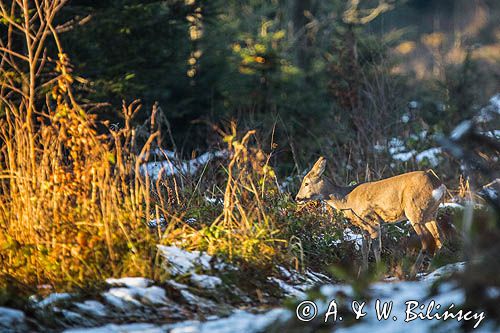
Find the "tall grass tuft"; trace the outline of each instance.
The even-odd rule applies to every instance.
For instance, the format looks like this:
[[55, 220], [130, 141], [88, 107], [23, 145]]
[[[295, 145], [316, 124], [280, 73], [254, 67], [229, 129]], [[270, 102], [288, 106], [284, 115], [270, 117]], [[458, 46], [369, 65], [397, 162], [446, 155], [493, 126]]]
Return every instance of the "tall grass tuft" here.
[[[194, 197], [199, 192], [203, 174], [196, 183], [180, 174], [170, 178], [161, 175], [154, 181], [141, 173], [141, 163], [147, 161], [151, 144], [161, 144], [159, 131], [148, 134], [144, 144], [138, 145], [137, 141], [144, 141], [143, 133], [130, 124], [140, 108], [137, 102], [122, 107], [123, 125], [118, 127], [101, 123], [78, 103], [72, 91], [74, 81], [84, 82], [73, 74], [68, 57], [64, 52], [52, 23], [65, 0], [35, 0], [31, 2], [11, 2], [8, 12], [3, 7], [0, 16], [9, 29], [0, 49], [1, 63], [0, 116], [0, 291], [8, 285], [29, 286], [35, 290], [38, 286], [47, 285], [61, 289], [86, 287], [109, 276], [138, 275], [154, 278], [159, 276], [155, 243], [160, 242], [224, 255], [231, 259], [268, 264], [278, 253], [283, 241], [277, 238], [278, 231], [269, 196], [277, 192], [275, 174], [268, 164], [269, 158], [262, 162], [257, 156], [259, 152], [248, 145], [255, 131], [239, 136], [233, 123], [229, 134], [223, 135], [229, 157], [224, 168], [224, 205], [219, 209], [211, 209], [203, 226], [193, 227], [181, 221], [186, 211], [203, 210], [203, 196]], [[165, 231], [151, 232], [146, 221], [152, 215], [168, 217], [169, 223]], [[158, 127], [155, 115], [158, 108], [153, 108], [151, 119], [151, 133]], [[46, 40], [53, 39], [53, 47], [46, 47]], [[12, 17], [25, 17], [23, 21], [16, 22]]]
[[177, 244], [190, 249], [203, 249], [209, 253], [222, 255], [230, 259], [255, 264], [268, 264], [279, 254], [280, 246], [286, 242], [278, 237], [279, 230], [275, 222], [276, 216], [270, 211], [272, 202], [268, 197], [275, 195], [277, 191], [274, 172], [268, 164], [268, 159], [262, 160], [262, 152], [250, 146], [249, 143], [256, 131], [249, 131], [242, 136], [238, 135], [235, 123], [232, 123], [230, 133], [223, 133], [223, 139], [227, 146], [228, 158], [227, 165], [223, 166], [227, 178], [223, 192], [223, 206], [221, 211], [214, 221], [197, 230], [184, 226], [183, 232], [166, 232], [163, 239], [165, 243]]
[[133, 105], [124, 108], [125, 127], [99, 135], [96, 130], [97, 125], [95, 117], [86, 113], [75, 101], [71, 92], [72, 78], [69, 73], [67, 56], [60, 52], [56, 67], [58, 74], [47, 97], [44, 112], [37, 112], [38, 120], [36, 128], [32, 131], [28, 129], [28, 121], [23, 108], [23, 101], [17, 105], [12, 102], [6, 103], [6, 117], [0, 121], [1, 158], [0, 189], [0, 273], [35, 286], [41, 284], [81, 286], [111, 275], [130, 274], [150, 275], [149, 252], [151, 240], [144, 224], [145, 208], [143, 203], [148, 200], [148, 192], [137, 171], [139, 162], [134, 153], [135, 133], [129, 122], [138, 109]]

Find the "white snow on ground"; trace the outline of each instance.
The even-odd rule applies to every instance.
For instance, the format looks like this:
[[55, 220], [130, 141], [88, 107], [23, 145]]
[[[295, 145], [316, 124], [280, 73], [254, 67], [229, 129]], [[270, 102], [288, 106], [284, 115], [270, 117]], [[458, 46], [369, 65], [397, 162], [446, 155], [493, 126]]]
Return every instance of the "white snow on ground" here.
[[[245, 333], [250, 333], [265, 332], [265, 329], [272, 323], [278, 321], [284, 321], [290, 318], [291, 314], [287, 310], [281, 309], [274, 309], [270, 311], [262, 314], [254, 314], [243, 311], [238, 311], [229, 317], [205, 322], [194, 322], [187, 325], [180, 325], [170, 330], [170, 333], [234, 333], [238, 332]], [[168, 325], [166, 325], [165, 329], [168, 329]]]
[[275, 277], [268, 277], [268, 280], [273, 282], [277, 284], [284, 293], [286, 295], [298, 298], [300, 299], [305, 298], [306, 294], [295, 286], [289, 284], [282, 280]]
[[426, 130], [422, 130], [420, 133], [416, 134], [411, 134], [410, 137], [415, 140], [422, 140], [426, 138], [428, 134], [428, 131]]
[[[370, 290], [371, 298], [365, 302], [364, 311], [368, 314], [363, 318], [358, 320], [356, 325], [345, 327], [334, 324], [332, 330], [336, 332], [353, 333], [361, 332], [382, 333], [398, 332], [413, 333], [428, 332], [435, 328], [437, 332], [457, 331], [459, 324], [456, 320], [451, 319], [446, 322], [435, 320], [416, 320], [405, 322], [406, 302], [412, 300], [427, 304], [432, 300], [441, 305], [441, 310], [446, 310], [452, 302], [456, 307], [465, 301], [463, 290], [457, 289], [449, 282], [442, 283], [439, 287], [439, 292], [436, 296], [428, 297], [429, 288], [436, 280], [455, 272], [463, 270], [465, 266], [464, 262], [444, 266], [416, 281], [377, 282], [371, 285]], [[258, 333], [267, 331], [270, 325], [276, 329], [286, 329], [287, 325], [294, 325], [290, 320], [295, 321], [295, 314], [293, 310], [278, 308], [263, 313], [255, 314], [240, 310], [233, 312], [230, 316], [223, 318], [217, 318], [202, 322], [193, 320], [158, 326], [150, 324], [108, 325], [92, 329], [78, 330], [67, 330], [66, 333], [103, 333], [107, 332], [134, 333], [138, 332], [165, 333], [231, 333], [235, 332], [250, 333]], [[338, 298], [339, 294], [344, 295], [349, 299], [353, 297], [354, 291], [350, 285], [338, 285], [328, 284], [320, 287], [322, 298], [314, 300], [318, 307], [318, 320], [324, 321], [324, 316], [331, 300]], [[393, 308], [389, 319], [380, 321], [376, 319], [375, 303], [378, 298], [382, 303], [393, 301]], [[474, 332], [490, 332], [492, 328], [485, 319]], [[287, 284], [277, 278], [275, 282], [283, 286]], [[300, 298], [306, 297], [304, 293], [298, 292]], [[490, 292], [495, 294], [500, 292], [496, 289]], [[397, 316], [397, 320], [393, 320], [393, 316]], [[437, 313], [434, 309], [431, 314]]]
[[[457, 263], [442, 267], [427, 275], [420, 275], [418, 281], [401, 281], [393, 280], [375, 283], [370, 286], [371, 297], [365, 307], [367, 316], [351, 327], [341, 327], [334, 325], [337, 332], [364, 332], [369, 329], [373, 333], [383, 333], [404, 331], [408, 333], [428, 331], [438, 320], [428, 321], [415, 320], [409, 323], [404, 322], [405, 301], [412, 300], [431, 302], [427, 295], [429, 287], [438, 279], [446, 277], [450, 274], [465, 269], [465, 263]], [[157, 333], [220, 333], [229, 332], [256, 333], [264, 332], [271, 323], [288, 325], [295, 316], [294, 310], [279, 308], [257, 314], [239, 310], [224, 318], [213, 316], [202, 322], [191, 320], [170, 324], [159, 325], [146, 323], [117, 325], [109, 324], [96, 328], [72, 329], [65, 331], [71, 333], [87, 332], [94, 333], [114, 332], [127, 333], [146, 332]], [[116, 307], [119, 313], [133, 313], [137, 306], [146, 309], [147, 306], [160, 307], [176, 304], [166, 297], [165, 289], [153, 285], [151, 280], [138, 277], [112, 278], [105, 280], [112, 288], [102, 294], [103, 303], [93, 300], [87, 300], [82, 303], [73, 303], [75, 308], [70, 311], [53, 306], [52, 310], [61, 312], [65, 318], [76, 323], [86, 322], [85, 315], [90, 315], [95, 318], [111, 316]], [[190, 274], [191, 284], [206, 289], [216, 288], [224, 283], [218, 277], [194, 273], [194, 268], [210, 269], [211, 256], [198, 252], [190, 252], [171, 246], [159, 246], [160, 251], [172, 262], [170, 268], [174, 267], [179, 274]], [[307, 299], [306, 291], [318, 283], [330, 281], [327, 277], [309, 271], [306, 275], [281, 267], [277, 267], [283, 278], [271, 277], [267, 279], [278, 285], [284, 293], [300, 300]], [[339, 293], [350, 299], [355, 294], [351, 285], [327, 284], [319, 288], [324, 297], [315, 301], [318, 306], [319, 317], [324, 316], [330, 300], [335, 299]], [[177, 289], [185, 301], [200, 308], [211, 309], [219, 306], [211, 300], [191, 293], [188, 286], [168, 279], [167, 283]], [[453, 283], [445, 282], [440, 287], [440, 293], [432, 299], [441, 304], [445, 310], [451, 302], [458, 306], [464, 299], [463, 290], [455, 289]], [[25, 315], [20, 311], [0, 307], [0, 332], [5, 327], [25, 323]], [[378, 321], [375, 316], [374, 305], [377, 298], [383, 301], [393, 301], [393, 314], [399, 317], [396, 322], [391, 319]], [[69, 294], [53, 294], [36, 304], [54, 305], [55, 302], [68, 299], [73, 296]], [[346, 227], [343, 237], [348, 241], [361, 242], [362, 237]], [[450, 320], [444, 327], [454, 330], [459, 326], [456, 321]], [[490, 295], [498, 295], [500, 288], [490, 290]], [[484, 323], [479, 330], [485, 332], [488, 324]]]
[[491, 182], [490, 183], [483, 186], [479, 193], [489, 197], [489, 198], [493, 200], [497, 200], [498, 198], [498, 190], [500, 187], [500, 178], [497, 178]]
[[[370, 286], [371, 299], [367, 301], [364, 310], [367, 314], [364, 318], [358, 320], [356, 325], [345, 327], [334, 324], [332, 331], [350, 333], [364, 332], [379, 333], [401, 332], [412, 333], [428, 332], [436, 325], [437, 332], [456, 331], [459, 325], [458, 321], [450, 320], [441, 326], [437, 326], [438, 320], [417, 320], [405, 322], [406, 302], [412, 300], [427, 304], [432, 300], [441, 305], [441, 310], [446, 310], [451, 303], [457, 306], [464, 302], [464, 294], [462, 290], [454, 288], [452, 283], [443, 283], [439, 288], [439, 292], [436, 296], [428, 297], [429, 288], [437, 279], [448, 276], [452, 273], [465, 269], [465, 263], [461, 262], [444, 266], [416, 281], [377, 282]], [[320, 300], [314, 300], [318, 307], [318, 320], [324, 321], [324, 317], [331, 300], [338, 299], [339, 294], [352, 297], [354, 293], [353, 288], [349, 285], [330, 285], [322, 285], [319, 290], [323, 296]], [[383, 303], [393, 301], [393, 308], [389, 319], [380, 321], [376, 318], [375, 303], [378, 298]], [[490, 324], [483, 321], [476, 332], [489, 332], [491, 328]], [[289, 318], [296, 314], [289, 312]], [[393, 316], [397, 316], [397, 320], [393, 320]], [[431, 314], [437, 313], [434, 309]], [[366, 301], [360, 299], [359, 302]]]
[[491, 138], [500, 138], [500, 129], [495, 129], [497, 130], [490, 130], [482, 132], [480, 133]]
[[412, 151], [398, 153], [392, 154], [392, 159], [400, 161], [405, 162], [409, 160], [414, 156], [416, 152], [415, 150], [410, 150]]
[[266, 327], [275, 321], [283, 322], [291, 318], [291, 313], [284, 309], [274, 309], [265, 313], [255, 314], [240, 310], [237, 311], [230, 316], [225, 318], [220, 318], [203, 322], [197, 321], [189, 321], [159, 326], [151, 324], [135, 324], [117, 325], [111, 324], [96, 328], [72, 329], [64, 331], [66, 333], [137, 333], [141, 332], [148, 333], [234, 333], [256, 333], [265, 332]]
[[110, 304], [114, 307], [121, 310], [129, 310], [133, 307], [140, 307], [141, 303], [134, 298], [134, 293], [129, 292], [128, 288], [112, 288], [107, 292], [101, 293], [106, 302]]
[[53, 293], [48, 296], [42, 300], [38, 301], [35, 296], [30, 297], [30, 300], [34, 303], [36, 307], [43, 308], [53, 304], [53, 303], [65, 300], [68, 300], [73, 297], [71, 294], [65, 293]]
[[378, 142], [373, 146], [373, 147], [375, 151], [380, 153], [381, 152], [385, 151], [385, 149], [386, 147]]
[[[419, 152], [413, 149], [408, 149], [403, 141], [399, 138], [394, 137], [389, 140], [388, 145], [388, 151], [392, 158], [397, 161], [404, 162], [408, 161], [414, 157], [418, 163], [420, 163], [426, 160], [433, 166], [437, 166], [440, 161], [440, 157], [442, 154], [442, 148], [438, 147], [429, 148], [423, 151]], [[411, 137], [416, 140], [424, 140], [427, 136], [428, 132], [424, 130], [417, 134], [413, 134]], [[380, 152], [384, 150], [386, 146], [380, 145], [378, 142], [374, 147], [375, 151]]]
[[500, 93], [497, 94], [490, 98], [489, 103], [489, 104], [480, 110], [478, 116], [477, 114], [476, 120], [479, 122], [488, 122], [492, 120], [494, 115], [500, 115]]
[[99, 302], [94, 300], [87, 300], [81, 303], [77, 302], [73, 304], [81, 311], [89, 314], [96, 317], [103, 317], [107, 315], [108, 314], [106, 306]]
[[486, 195], [490, 198], [494, 200], [496, 200], [498, 197], [498, 193], [495, 189], [491, 188], [483, 188], [482, 191]]
[[58, 312], [60, 311], [64, 317], [66, 319], [71, 322], [80, 323], [84, 322], [86, 319], [79, 313], [72, 311], [71, 311], [64, 309], [54, 308], [52, 309], [56, 312]]
[[179, 248], [175, 246], [171, 246], [157, 245], [158, 251], [159, 249], [161, 255], [165, 258], [169, 265], [165, 268], [173, 275], [178, 275], [185, 274], [190, 272], [193, 273], [196, 266], [199, 266], [207, 271], [211, 268], [210, 263], [212, 257], [204, 252], [196, 251], [192, 251], [190, 252]]
[[[385, 333], [394, 332], [417, 333], [430, 331], [435, 325], [438, 332], [453, 331], [457, 329], [459, 325], [455, 320], [448, 320], [443, 326], [436, 326], [439, 323], [443, 323], [443, 321], [433, 320], [417, 320], [405, 322], [405, 314], [406, 306], [405, 302], [412, 300], [418, 301], [427, 305], [432, 300], [441, 305], [441, 310], [446, 310], [451, 303], [458, 307], [464, 300], [464, 295], [463, 291], [459, 289], [455, 289], [451, 283], [444, 283], [439, 287], [440, 293], [430, 298], [427, 296], [430, 286], [439, 278], [464, 269], [464, 263], [457, 263], [442, 267], [434, 272], [424, 277], [419, 281], [404, 281], [388, 283], [381, 282], [371, 285], [371, 293], [373, 297], [365, 306], [367, 316], [360, 320], [356, 325], [349, 327], [341, 327], [334, 332], [344, 332], [353, 333], [358, 332]], [[375, 310], [375, 303], [376, 299], [380, 299], [381, 303], [393, 301], [393, 309], [388, 320], [377, 321]], [[335, 298], [335, 293], [331, 292], [324, 292], [322, 288], [321, 290], [327, 299]], [[483, 322], [478, 331], [488, 332], [488, 326]], [[324, 309], [323, 312], [319, 308], [319, 313], [324, 313], [328, 304], [322, 304]], [[398, 318], [395, 322], [392, 317], [395, 315]], [[418, 310], [425, 313], [425, 310]], [[435, 309], [432, 314], [436, 313]]]
[[356, 249], [359, 250], [361, 249], [363, 241], [363, 235], [355, 233], [349, 228], [345, 228], [343, 232], [343, 237], [344, 241], [354, 242], [355, 244]]
[[[396, 332], [417, 333], [429, 331], [437, 321], [417, 320], [406, 323], [404, 321], [405, 302], [409, 300], [416, 300], [430, 302], [427, 296], [428, 289], [434, 281], [451, 273], [464, 269], [464, 263], [457, 263], [442, 267], [418, 281], [401, 281], [389, 283], [382, 282], [373, 284], [371, 288], [372, 300], [365, 305], [367, 316], [359, 321], [357, 325], [346, 327], [335, 327], [335, 332], [360, 332], [383, 333]], [[244, 312], [237, 312], [226, 318], [201, 323], [195, 322], [185, 325], [178, 323], [176, 328], [169, 332], [176, 333], [188, 333], [245, 332], [249, 333], [264, 332], [268, 324], [279, 322], [284, 322], [292, 318], [295, 314], [291, 311], [283, 309], [275, 309], [263, 314], [255, 315]], [[323, 316], [327, 309], [330, 300], [335, 298], [338, 292], [349, 295], [353, 295], [353, 288], [349, 285], [324, 285], [319, 289], [328, 301], [317, 301], [319, 314]], [[452, 303], [458, 305], [465, 299], [462, 290], [454, 290], [452, 284], [446, 282], [439, 288], [442, 293], [432, 298], [444, 307]], [[397, 321], [387, 320], [378, 321], [375, 316], [374, 305], [377, 298], [384, 302], [393, 301], [393, 314], [399, 316]], [[458, 325], [456, 321], [450, 321], [446, 328], [456, 329]], [[478, 331], [488, 332], [489, 325], [483, 323]], [[168, 325], [163, 327], [168, 330]]]
[[123, 277], [125, 278], [120, 278], [118, 279], [114, 278], [110, 278], [106, 279], [106, 283], [113, 286], [125, 286], [133, 288], [145, 288], [149, 286], [153, 283], [153, 281], [142, 277]]
[[466, 263], [464, 262], [456, 262], [458, 263], [454, 263], [443, 266], [430, 273], [429, 274], [422, 277], [422, 280], [427, 281], [433, 282], [441, 278], [446, 277], [456, 272], [464, 272]]
[[223, 283], [221, 279], [219, 277], [207, 275], [202, 274], [202, 275], [194, 273], [191, 273], [190, 279], [192, 283], [196, 286], [200, 288], [210, 289], [214, 289], [218, 287]]
[[417, 101], [413, 100], [408, 103], [408, 107], [411, 109], [415, 109], [420, 107], [421, 105], [421, 103]]
[[486, 292], [489, 298], [496, 298], [500, 297], [500, 287], [490, 287], [488, 288], [487, 288]]
[[155, 148], [139, 156], [139, 159], [143, 161], [146, 159], [147, 155], [152, 156], [171, 159], [177, 160], [177, 154], [173, 151], [168, 150], [160, 148]]
[[24, 326], [25, 316], [23, 312], [19, 310], [12, 309], [3, 307], [0, 307], [0, 332], [8, 332], [9, 328]]
[[175, 153], [171, 152], [167, 155], [168, 159], [166, 160], [149, 162], [141, 164], [140, 169], [140, 174], [144, 176], [147, 175], [154, 180], [160, 176], [171, 176], [176, 174], [193, 175], [203, 166], [209, 162], [212, 158], [222, 158], [227, 156], [227, 151], [223, 150], [224, 151], [207, 152], [194, 159], [185, 161], [178, 160]]
[[462, 209], [466, 208], [464, 206], [457, 203], [451, 202], [447, 202], [445, 203], [441, 203], [439, 206], [439, 208], [451, 208], [458, 209]]
[[307, 269], [306, 272], [306, 276], [313, 282], [318, 283], [328, 281], [330, 280], [330, 278], [323, 274], [316, 272], [310, 271], [312, 270]]
[[223, 202], [223, 198], [213, 197], [209, 197], [205, 195], [204, 198], [205, 201], [211, 204], [216, 205], [223, 205], [224, 201]]
[[462, 121], [459, 125], [454, 128], [451, 134], [451, 139], [454, 140], [458, 140], [463, 137], [463, 135], [469, 131], [472, 125], [472, 121], [468, 120], [464, 120], [466, 121]]
[[163, 217], [161, 217], [157, 219], [151, 219], [148, 223], [149, 228], [154, 229], [158, 228], [159, 226], [162, 230], [162, 231], [166, 228], [167, 224], [167, 222], [165, 218]]
[[397, 161], [405, 162], [415, 157], [416, 161], [420, 163], [426, 160], [433, 166], [437, 166], [440, 161], [440, 157], [442, 153], [442, 148], [438, 147], [429, 148], [421, 152], [417, 152], [416, 150], [406, 150], [406, 147], [404, 145], [400, 145], [400, 146], [389, 148], [389, 152], [394, 160], [399, 160]]
[[127, 288], [123, 287], [113, 288], [102, 294], [105, 299], [114, 306], [125, 310], [130, 308], [131, 304], [138, 307], [143, 306], [143, 302], [152, 305], [166, 305], [168, 301], [164, 289], [156, 286], [146, 287], [129, 287]]
[[406, 151], [406, 148], [404, 143], [401, 139], [393, 137], [393, 138], [390, 139], [388, 144], [389, 146], [388, 150], [391, 155], [392, 155]]
[[289, 271], [289, 270], [282, 266], [278, 265], [279, 266], [276, 266], [282, 276], [287, 279], [292, 278], [292, 272]]
[[427, 160], [432, 166], [436, 166], [438, 165], [440, 161], [439, 157], [441, 156], [442, 152], [442, 148], [438, 147], [434, 147], [423, 151], [417, 154], [415, 157], [418, 163], [423, 162], [421, 161]]
[[128, 324], [120, 325], [110, 324], [103, 326], [95, 328], [82, 328], [65, 330], [64, 333], [163, 333], [167, 331], [160, 327], [153, 324], [141, 323], [135, 323], [133, 324]]
[[490, 105], [494, 107], [496, 111], [496, 113], [500, 114], [500, 94], [497, 94], [492, 97], [491, 98], [489, 102], [490, 102]]

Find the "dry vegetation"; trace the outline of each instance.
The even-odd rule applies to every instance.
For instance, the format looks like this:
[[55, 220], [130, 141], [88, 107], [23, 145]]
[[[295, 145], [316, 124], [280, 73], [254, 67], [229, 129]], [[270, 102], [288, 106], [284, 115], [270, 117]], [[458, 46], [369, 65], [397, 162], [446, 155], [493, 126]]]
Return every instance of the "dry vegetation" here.
[[[7, 41], [0, 46], [2, 83], [0, 107], [5, 114], [0, 120], [0, 288], [4, 288], [16, 281], [36, 292], [36, 287], [46, 284], [58, 289], [86, 287], [111, 276], [135, 275], [161, 279], [155, 244], [174, 244], [191, 250], [203, 250], [248, 266], [270, 268], [273, 263], [280, 262], [300, 270], [308, 266], [320, 270], [335, 262], [342, 269], [359, 273], [353, 263], [361, 256], [353, 243], [338, 243], [348, 225], [343, 217], [321, 206], [296, 207], [289, 195], [280, 191], [274, 170], [270, 166], [270, 157], [261, 151], [256, 131], [238, 133], [234, 122], [227, 131], [218, 130], [228, 157], [210, 163], [213, 171], [201, 172], [192, 177], [181, 175], [151, 179], [139, 170], [154, 148], [158, 148], [161, 136], [155, 108], [150, 116], [146, 135], [139, 134], [143, 129], [135, 128], [132, 121], [141, 108], [137, 101], [123, 107], [121, 113], [124, 125], [121, 129], [101, 122], [76, 100], [71, 88], [80, 78], [72, 74], [71, 65], [59, 42], [57, 31], [52, 24], [54, 17], [64, 4], [62, 0], [35, 0], [30, 8], [27, 1], [13, 1], [7, 6], [2, 0], [0, 9], [7, 28]], [[407, 237], [409, 228], [389, 226], [385, 232], [384, 251], [389, 271], [404, 277], [408, 268], [408, 255], [416, 255], [418, 251]], [[147, 225], [151, 218], [165, 219], [167, 225], [153, 230]], [[224, 204], [209, 203], [204, 198], [208, 191], [220, 197]], [[57, 55], [49, 55], [46, 46], [50, 42], [57, 46]], [[391, 89], [382, 81], [380, 89], [373, 88], [375, 94]], [[455, 260], [457, 256], [453, 248], [446, 253]], [[364, 139], [363, 143], [375, 141], [375, 136]], [[340, 168], [345, 159], [339, 158], [337, 164]], [[383, 131], [375, 128], [372, 132], [381, 135]], [[193, 224], [186, 221], [191, 217], [197, 218]], [[15, 20], [11, 17], [24, 17], [24, 21]], [[356, 163], [365, 163], [360, 157]]]
[[[109, 276], [136, 275], [154, 277], [156, 237], [146, 225], [151, 213], [161, 214], [169, 219], [169, 227], [161, 234], [163, 243], [175, 242], [191, 248], [195, 247], [247, 260], [268, 260], [276, 254], [273, 223], [262, 207], [263, 195], [270, 169], [263, 174], [263, 180], [259, 186], [253, 180], [254, 173], [248, 171], [248, 151], [246, 145], [252, 133], [248, 133], [238, 142], [234, 126], [232, 136], [226, 137], [231, 157], [227, 169], [227, 181], [222, 212], [209, 226], [197, 230], [181, 222], [182, 211], [167, 210], [168, 206], [161, 194], [160, 184], [140, 175], [139, 168], [141, 161], [137, 156], [144, 156], [160, 133], [154, 131], [140, 150], [136, 143], [136, 130], [130, 126], [130, 121], [140, 108], [136, 103], [123, 107], [124, 128], [106, 128], [105, 134], [97, 134], [97, 120], [75, 101], [71, 87], [74, 80], [68, 58], [61, 49], [51, 21], [65, 1], [35, 1], [36, 8], [30, 8], [27, 2], [13, 2], [10, 9], [2, 3], [3, 17], [8, 20], [9, 43], [2, 46], [2, 68], [4, 75], [2, 94], [2, 107], [7, 115], [1, 120], [0, 227], [0, 270], [3, 282], [16, 280], [30, 286], [45, 284], [56, 286], [82, 287]], [[12, 46], [13, 34], [23, 34], [26, 39], [27, 56]], [[44, 53], [47, 37], [52, 37], [59, 50], [57, 60]], [[9, 21], [8, 11], [26, 18], [24, 22]], [[179, 201], [178, 187], [175, 183], [175, 192]], [[45, 100], [37, 98], [45, 95]]]

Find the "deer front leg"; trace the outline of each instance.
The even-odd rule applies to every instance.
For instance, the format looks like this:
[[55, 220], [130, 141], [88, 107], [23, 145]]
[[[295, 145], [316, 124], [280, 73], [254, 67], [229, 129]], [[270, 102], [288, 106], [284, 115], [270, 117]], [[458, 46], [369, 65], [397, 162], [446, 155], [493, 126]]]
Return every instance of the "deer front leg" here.
[[367, 272], [368, 268], [368, 260], [371, 243], [371, 239], [369, 233], [367, 232], [363, 232], [362, 245], [361, 253], [362, 255], [362, 270]]
[[381, 240], [381, 234], [380, 225], [373, 227], [370, 236], [373, 246], [373, 251], [377, 265], [381, 260], [381, 251], [382, 247]]

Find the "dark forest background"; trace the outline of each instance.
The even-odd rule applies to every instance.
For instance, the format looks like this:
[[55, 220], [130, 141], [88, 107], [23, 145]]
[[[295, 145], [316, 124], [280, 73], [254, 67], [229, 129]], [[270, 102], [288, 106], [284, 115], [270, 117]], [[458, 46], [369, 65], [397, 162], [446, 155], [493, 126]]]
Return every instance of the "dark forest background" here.
[[171, 0], [155, 1], [111, 0], [72, 0], [65, 8], [58, 22], [63, 44], [74, 68], [74, 74], [80, 76], [78, 95], [102, 118], [120, 125], [118, 114], [122, 101], [140, 99], [145, 107], [137, 121], [144, 121], [151, 107], [158, 102], [164, 125], [173, 134], [162, 139], [164, 147], [177, 150], [186, 157], [210, 149], [219, 139], [210, 124], [223, 125], [235, 118], [241, 129], [256, 128], [259, 132], [264, 150], [273, 152], [273, 163], [286, 172], [300, 171], [319, 154], [331, 157], [338, 172], [359, 174], [369, 167], [382, 173], [392, 168], [374, 152], [374, 144], [384, 145], [392, 137], [427, 131], [428, 145], [435, 133], [447, 133], [459, 121], [478, 111], [499, 88], [500, 30], [498, 23], [500, 4], [494, 0], [321, 1], [317, 0], [227, 1]]

